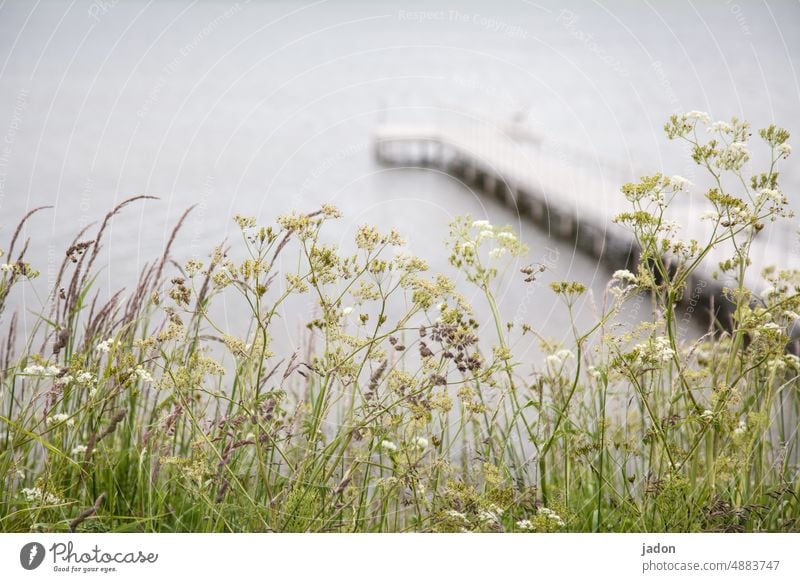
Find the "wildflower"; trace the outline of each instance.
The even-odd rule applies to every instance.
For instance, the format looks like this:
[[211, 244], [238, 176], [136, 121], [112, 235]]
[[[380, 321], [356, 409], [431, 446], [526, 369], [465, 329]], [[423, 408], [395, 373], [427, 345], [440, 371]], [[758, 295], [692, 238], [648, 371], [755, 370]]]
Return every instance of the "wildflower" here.
[[5, 272], [9, 272], [13, 271], [14, 267], [12, 264], [5, 263], [5, 264], [0, 265], [0, 271]]
[[74, 379], [72, 375], [66, 375], [56, 380], [56, 384], [60, 386], [66, 386], [73, 382]]
[[714, 414], [713, 410], [707, 409], [702, 412], [701, 417], [704, 421], [709, 421], [713, 420]]
[[527, 531], [532, 531], [534, 530], [534, 526], [530, 520], [528, 519], [524, 519], [516, 522], [517, 527], [520, 529]]
[[743, 435], [746, 431], [747, 427], [745, 420], [741, 420], [738, 424], [737, 428], [735, 429], [734, 429], [733, 433], [735, 436], [739, 436]]
[[502, 240], [511, 241], [515, 241], [516, 237], [514, 233], [510, 232], [501, 232], [497, 234], [497, 238]]
[[346, 316], [353, 312], [353, 307], [349, 306], [344, 308], [343, 307], [342, 314]]
[[468, 241], [462, 244], [462, 250], [473, 250], [475, 246], [473, 242], [469, 241]]
[[87, 371], [82, 371], [77, 375], [76, 380], [79, 384], [89, 384], [93, 379], [93, 374]]
[[792, 321], [796, 321], [800, 318], [800, 314], [797, 313], [793, 311], [785, 311], [784, 314], [788, 319]]
[[113, 340], [111, 339], [107, 339], [99, 343], [96, 349], [100, 352], [106, 353], [110, 352], [112, 345]]
[[570, 350], [562, 349], [553, 354], [547, 356], [546, 360], [548, 364], [555, 368], [560, 368], [566, 361], [574, 356]]
[[486, 220], [477, 220], [472, 223], [472, 227], [475, 228], [485, 229], [486, 228], [490, 228], [491, 226], [490, 222]]
[[467, 519], [465, 514], [452, 509], [445, 511], [447, 516], [458, 521], [466, 522]]
[[490, 511], [486, 510], [481, 510], [478, 514], [479, 520], [485, 523], [497, 523], [499, 520], [497, 515]]
[[731, 133], [733, 130], [732, 126], [726, 122], [722, 121], [717, 121], [712, 123], [708, 130], [709, 132], [724, 133]]
[[57, 425], [65, 423], [68, 428], [74, 426], [74, 419], [70, 418], [68, 414], [64, 413], [59, 413], [51, 416], [46, 419], [46, 423], [48, 426]]
[[671, 349], [670, 344], [668, 339], [664, 337], [657, 337], [654, 344], [656, 358], [665, 363], [670, 361], [675, 356], [675, 352]]
[[692, 120], [699, 121], [703, 123], [707, 124], [711, 123], [711, 119], [708, 113], [700, 111], [694, 110], [685, 114], [685, 118], [688, 120]]
[[51, 493], [44, 491], [38, 487], [31, 488], [24, 488], [21, 492], [28, 503], [33, 503], [51, 505], [55, 505], [63, 503], [63, 500]]
[[790, 145], [786, 143], [781, 143], [783, 144], [778, 145], [776, 149], [776, 152], [777, 150], [779, 156], [787, 156], [791, 153], [792, 149]]
[[782, 204], [784, 199], [782, 194], [778, 190], [765, 188], [766, 189], [762, 189], [760, 193], [762, 197], [771, 201], [776, 204]]
[[603, 371], [599, 367], [593, 366], [589, 366], [588, 371], [591, 377], [595, 379], [602, 379], [603, 375]]
[[506, 248], [499, 247], [494, 249], [493, 249], [489, 252], [489, 256], [492, 258], [499, 258], [503, 256], [506, 252]]
[[625, 269], [615, 271], [611, 278], [618, 281], [625, 282], [636, 283], [637, 277], [633, 273]]
[[690, 186], [691, 186], [691, 182], [687, 179], [679, 175], [675, 175], [670, 178], [670, 183], [673, 187], [675, 191], [683, 191]]
[[59, 367], [51, 365], [46, 366], [36, 365], [29, 365], [23, 370], [23, 374], [38, 376], [54, 376], [60, 373], [62, 371]]
[[715, 222], [719, 220], [720, 216], [718, 212], [711, 210], [703, 212], [700, 216], [701, 220], [709, 220]]
[[135, 374], [144, 382], [153, 382], [154, 380], [153, 376], [142, 366], [138, 366], [135, 370]]
[[749, 159], [749, 152], [744, 142], [733, 142], [724, 150], [720, 154], [717, 160], [717, 164], [721, 169], [738, 171]]
[[417, 437], [413, 440], [413, 444], [418, 448], [421, 449], [425, 449], [429, 446], [429, 442], [426, 438], [422, 437]]
[[479, 232], [478, 239], [479, 242], [485, 239], [490, 239], [495, 237], [494, 231], [490, 229], [484, 229]]
[[390, 452], [388, 453], [396, 452], [398, 447], [395, 443], [389, 440], [384, 440], [380, 443], [380, 447], [385, 451]]
[[71, 452], [72, 456], [80, 456], [86, 453], [87, 449], [87, 445], [78, 445], [73, 448]]

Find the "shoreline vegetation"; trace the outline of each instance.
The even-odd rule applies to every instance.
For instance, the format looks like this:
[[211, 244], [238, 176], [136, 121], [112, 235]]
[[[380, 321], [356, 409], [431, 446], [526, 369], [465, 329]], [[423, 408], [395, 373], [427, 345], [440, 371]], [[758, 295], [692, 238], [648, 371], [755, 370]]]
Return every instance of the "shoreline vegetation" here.
[[[525, 284], [534, 284], [544, 267], [525, 264], [526, 248], [511, 229], [463, 216], [452, 223], [446, 250], [451, 264], [476, 291], [491, 315], [490, 325], [478, 325], [471, 306], [448, 277], [429, 273], [425, 261], [404, 252], [401, 233], [360, 226], [350, 251], [324, 242], [325, 224], [341, 217], [334, 206], [282, 216], [271, 226], [237, 215], [243, 259], [234, 261], [227, 245], [211, 249], [208, 261], [171, 262], [170, 251], [179, 241], [180, 220], [162, 256], [143, 271], [133, 293], [101, 300], [95, 288], [96, 263], [109, 222], [142, 195], [114, 207], [92, 236], [85, 227], [71, 243], [47, 301], [23, 338], [18, 313], [3, 313], [15, 288], [39, 274], [24, 258], [31, 241], [21, 239], [26, 215], [0, 258], [0, 480], [0, 531], [9, 532], [298, 532], [591, 532], [800, 531], [800, 485], [798, 481], [799, 357], [788, 352], [791, 329], [800, 315], [800, 273], [772, 268], [762, 274], [771, 287], [758, 298], [744, 286], [750, 245], [775, 220], [791, 215], [778, 183], [778, 167], [791, 154], [788, 132], [771, 125], [752, 139], [745, 121], [718, 122], [697, 111], [673, 116], [664, 127], [669, 139], [685, 142], [713, 185], [704, 191], [678, 176], [653, 175], [621, 187], [631, 209], [615, 219], [633, 232], [640, 250], [636, 269], [614, 272], [595, 323], [581, 328], [571, 315], [587, 289], [577, 281], [552, 283], [571, 321], [572, 341], [558, 345], [538, 335], [535, 319], [515, 325], [502, 320], [494, 292], [511, 271], [520, 270]], [[678, 309], [692, 274], [710, 250], [727, 244], [733, 252], [717, 269], [729, 285], [730, 323], [714, 322], [700, 339], [680, 343]], [[705, 196], [714, 210], [703, 217], [712, 226], [708, 241], [680, 240], [680, 228], [664, 219], [665, 208], [679, 196]], [[305, 349], [287, 354], [273, 341], [283, 305], [300, 295], [317, 306], [308, 316]], [[250, 323], [246, 335], [234, 337], [213, 317], [213, 306], [222, 300]], [[540, 362], [519, 362], [512, 348], [522, 336], [538, 337], [544, 356]], [[653, 313], [641, 323], [619, 323], [627, 301], [647, 296]], [[765, 147], [771, 163], [760, 172], [750, 173], [750, 150]]]

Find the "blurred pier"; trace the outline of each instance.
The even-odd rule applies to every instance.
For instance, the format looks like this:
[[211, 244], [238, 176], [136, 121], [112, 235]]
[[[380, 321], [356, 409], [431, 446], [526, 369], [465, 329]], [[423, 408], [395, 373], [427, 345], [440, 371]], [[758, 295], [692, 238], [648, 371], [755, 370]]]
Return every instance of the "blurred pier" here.
[[[615, 216], [632, 208], [619, 189], [623, 183], [638, 179], [633, 172], [605, 167], [597, 158], [567, 150], [557, 144], [550, 148], [548, 142], [514, 128], [475, 122], [447, 126], [440, 123], [399, 124], [383, 123], [374, 132], [374, 149], [377, 162], [386, 165], [415, 168], [424, 167], [436, 168], [462, 181], [466, 187], [498, 199], [558, 239], [603, 262], [611, 269], [634, 268], [638, 259], [639, 249], [631, 232], [613, 222]], [[800, 247], [795, 231], [775, 223], [767, 226], [754, 241], [751, 251], [752, 264], [748, 270], [747, 286], [759, 295], [767, 286], [760, 273], [767, 266], [800, 269]], [[703, 261], [690, 280], [684, 300], [697, 307], [696, 312], [713, 312], [724, 325], [729, 325], [730, 302], [724, 297], [723, 289], [733, 283], [722, 276], [715, 276], [719, 262], [733, 256], [733, 248], [728, 244], [720, 244]], [[712, 206], [701, 196], [688, 194], [677, 197], [664, 216], [679, 226], [678, 238], [688, 241], [694, 239], [703, 247], [712, 235], [712, 223], [699, 217]]]

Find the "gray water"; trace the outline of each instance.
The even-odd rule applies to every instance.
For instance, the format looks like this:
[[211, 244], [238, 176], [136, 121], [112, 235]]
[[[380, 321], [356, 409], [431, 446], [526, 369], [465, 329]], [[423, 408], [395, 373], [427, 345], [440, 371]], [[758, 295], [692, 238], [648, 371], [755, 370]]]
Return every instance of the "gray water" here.
[[[800, 52], [800, 5], [796, 2], [550, 2], [368, 2], [363, 0], [305, 2], [117, 1], [0, 0], [0, 239], [4, 245], [18, 219], [31, 207], [48, 204], [56, 207], [36, 217], [25, 231], [33, 239], [29, 258], [43, 273], [42, 283], [20, 291], [14, 299], [21, 310], [36, 310], [74, 232], [129, 196], [146, 193], [161, 199], [129, 208], [114, 223], [103, 254], [102, 289], [131, 286], [140, 268], [159, 254], [181, 212], [197, 203], [175, 247], [177, 258], [204, 257], [214, 244], [236, 236], [233, 214], [254, 214], [264, 223], [291, 209], [309, 210], [333, 201], [346, 215], [331, 235], [345, 242], [366, 221], [406, 233], [412, 251], [428, 259], [433, 270], [452, 273], [442, 244], [453, 216], [467, 214], [514, 226], [531, 249], [530, 261], [549, 264], [542, 281], [573, 278], [591, 286], [598, 301], [610, 272], [488, 198], [435, 170], [399, 170], [376, 165], [370, 135], [379, 121], [458, 114], [504, 122], [519, 118], [535, 133], [563, 142], [630, 175], [659, 171], [696, 179], [696, 170], [678, 145], [667, 141], [661, 129], [671, 112], [696, 109], [709, 111], [714, 118], [744, 117], [758, 127], [775, 121], [800, 136], [800, 84], [796, 62]], [[517, 278], [500, 286], [503, 316], [529, 323], [547, 335], [564, 338], [567, 314], [544, 284], [525, 288]], [[797, 152], [784, 167], [783, 186], [795, 207], [800, 207], [799, 140], [794, 140]], [[588, 322], [592, 315], [588, 304], [579, 317]]]

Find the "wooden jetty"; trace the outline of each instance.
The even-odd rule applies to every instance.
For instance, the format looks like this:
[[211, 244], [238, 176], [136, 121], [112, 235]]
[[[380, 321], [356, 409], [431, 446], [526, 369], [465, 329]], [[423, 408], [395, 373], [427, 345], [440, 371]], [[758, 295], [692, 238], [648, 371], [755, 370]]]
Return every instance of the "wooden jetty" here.
[[[589, 175], [577, 168], [569, 155], [555, 155], [547, 151], [547, 143], [520, 139], [518, 133], [489, 123], [477, 123], [467, 125], [417, 124], [381, 124], [374, 133], [375, 158], [384, 165], [418, 167], [434, 167], [462, 180], [467, 186], [499, 199], [546, 230], [553, 236], [606, 263], [612, 269], [631, 268], [638, 258], [637, 245], [630, 231], [614, 223], [612, 218], [632, 207], [619, 190], [623, 183], [634, 179], [632, 175], [625, 177], [616, 172], [608, 173], [599, 166]], [[800, 269], [800, 245], [796, 232], [774, 223], [767, 226], [754, 241], [751, 251], [752, 264], [748, 271], [747, 286], [757, 294], [765, 290], [766, 283], [761, 276], [762, 269], [768, 266]], [[733, 256], [732, 247], [720, 244], [704, 261], [690, 282], [683, 301], [693, 302], [699, 312], [712, 313], [726, 325], [731, 304], [723, 297], [723, 288], [732, 282], [714, 274], [720, 261]], [[703, 196], [687, 194], [677, 197], [667, 210], [667, 217], [680, 227], [679, 238], [686, 240], [709, 241], [712, 226], [708, 220], [700, 220], [701, 213], [712, 208]]]

